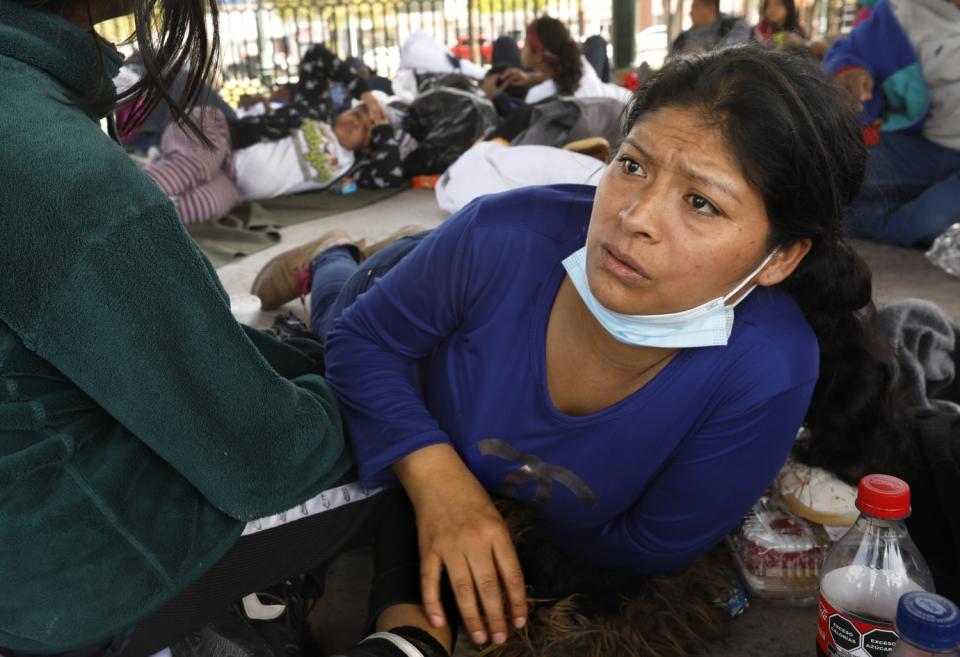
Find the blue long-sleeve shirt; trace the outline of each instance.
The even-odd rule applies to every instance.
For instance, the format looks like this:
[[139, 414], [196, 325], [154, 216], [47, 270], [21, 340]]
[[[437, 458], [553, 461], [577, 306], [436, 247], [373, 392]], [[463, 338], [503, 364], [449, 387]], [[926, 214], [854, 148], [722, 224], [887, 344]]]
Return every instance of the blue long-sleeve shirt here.
[[327, 377], [342, 402], [363, 480], [370, 486], [395, 483], [388, 466], [415, 450], [438, 442], [452, 445], [486, 489], [538, 504], [553, 538], [571, 552], [613, 566], [653, 573], [680, 569], [719, 541], [743, 516], [781, 468], [806, 411], [818, 373], [818, 344], [796, 303], [780, 290], [759, 288], [737, 307], [731, 340], [726, 347], [684, 349], [650, 383], [617, 404], [587, 416], [566, 416], [550, 402], [545, 369], [546, 329], [553, 301], [565, 274], [561, 261], [584, 244], [595, 188], [567, 185], [522, 189], [476, 200], [440, 227], [344, 312], [327, 341]]

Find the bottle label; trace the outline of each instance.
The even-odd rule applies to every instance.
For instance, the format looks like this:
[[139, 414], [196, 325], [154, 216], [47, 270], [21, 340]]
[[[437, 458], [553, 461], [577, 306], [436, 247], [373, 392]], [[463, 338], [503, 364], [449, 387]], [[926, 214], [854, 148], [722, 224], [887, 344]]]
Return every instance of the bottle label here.
[[892, 625], [859, 619], [854, 615], [836, 610], [821, 593], [819, 603], [817, 645], [819, 654], [843, 657], [884, 657], [892, 652], [899, 638]]

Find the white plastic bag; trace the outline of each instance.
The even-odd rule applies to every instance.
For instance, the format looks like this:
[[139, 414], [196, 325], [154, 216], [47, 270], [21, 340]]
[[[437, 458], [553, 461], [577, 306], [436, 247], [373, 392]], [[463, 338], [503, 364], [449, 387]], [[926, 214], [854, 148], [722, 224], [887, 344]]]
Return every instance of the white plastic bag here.
[[925, 253], [930, 262], [950, 275], [960, 277], [960, 222], [951, 226], [934, 241], [932, 247]]
[[604, 168], [603, 163], [592, 157], [571, 151], [545, 146], [526, 145], [522, 146], [509, 146], [496, 141], [478, 143], [460, 157], [443, 175], [436, 188], [436, 193], [439, 207], [446, 212], [454, 213], [481, 195], [496, 193], [531, 185], [560, 184], [576, 184], [597, 185]]

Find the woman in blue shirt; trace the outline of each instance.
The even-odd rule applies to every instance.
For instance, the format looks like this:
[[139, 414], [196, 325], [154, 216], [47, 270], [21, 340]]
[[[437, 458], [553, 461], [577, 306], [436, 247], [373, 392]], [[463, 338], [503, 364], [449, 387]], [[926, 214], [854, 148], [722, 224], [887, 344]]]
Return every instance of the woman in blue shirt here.
[[417, 511], [424, 609], [387, 610], [394, 624], [430, 625], [440, 642], [449, 641], [438, 591], [445, 570], [467, 629], [476, 643], [505, 641], [508, 621], [521, 628], [527, 619], [524, 580], [509, 534], [489, 494], [504, 494], [535, 506], [549, 534], [568, 552], [603, 564], [652, 574], [679, 570], [713, 546], [736, 524], [777, 474], [805, 420], [814, 436], [806, 457], [848, 475], [894, 462], [870, 441], [878, 431], [896, 429], [884, 405], [892, 376], [888, 356], [870, 336], [871, 273], [843, 239], [840, 220], [862, 181], [866, 159], [855, 117], [814, 66], [788, 55], [743, 48], [673, 62], [641, 89], [630, 110], [625, 138], [596, 188], [573, 186], [528, 188], [477, 200], [429, 235], [406, 239], [372, 257], [358, 273], [351, 250], [325, 240], [268, 264], [255, 286], [285, 299], [296, 295], [296, 258], [312, 263], [314, 328], [325, 340], [328, 379], [340, 398], [366, 485], [403, 485]]

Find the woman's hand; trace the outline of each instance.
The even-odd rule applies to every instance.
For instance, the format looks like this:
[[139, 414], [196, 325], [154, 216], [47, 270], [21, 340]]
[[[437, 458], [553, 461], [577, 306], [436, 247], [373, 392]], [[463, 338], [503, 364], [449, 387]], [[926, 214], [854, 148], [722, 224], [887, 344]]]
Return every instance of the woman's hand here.
[[500, 82], [500, 76], [497, 74], [487, 74], [481, 84], [481, 87], [487, 98], [492, 99], [505, 88]]
[[446, 623], [440, 598], [441, 572], [446, 569], [465, 626], [475, 644], [484, 644], [490, 635], [496, 644], [506, 641], [508, 631], [504, 610], [504, 591], [514, 627], [521, 628], [526, 624], [527, 608], [524, 579], [512, 540], [503, 518], [482, 486], [450, 445], [433, 445], [414, 452], [394, 465], [394, 470], [405, 488], [416, 511], [421, 562], [421, 583], [425, 612], [433, 625], [440, 627]]
[[368, 91], [361, 94], [361, 99], [364, 103], [367, 109], [371, 121], [374, 126], [384, 124], [388, 122], [386, 114], [383, 107], [373, 94], [374, 93]]
[[502, 90], [510, 86], [519, 86], [524, 87], [532, 85], [542, 81], [542, 76], [527, 73], [519, 68], [511, 67], [505, 70], [497, 79], [498, 87]]
[[488, 74], [484, 79], [481, 86], [487, 97], [491, 99], [509, 87], [529, 87], [541, 82], [546, 78], [539, 72], [528, 73], [518, 68], [510, 67], [498, 74]]

